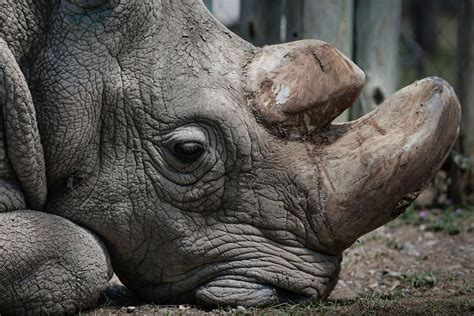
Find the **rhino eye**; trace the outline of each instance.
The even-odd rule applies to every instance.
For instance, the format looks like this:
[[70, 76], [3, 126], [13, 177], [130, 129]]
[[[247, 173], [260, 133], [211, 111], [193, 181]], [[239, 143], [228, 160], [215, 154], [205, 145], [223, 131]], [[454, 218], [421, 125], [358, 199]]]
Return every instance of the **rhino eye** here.
[[174, 146], [172, 150], [174, 155], [180, 160], [183, 162], [190, 163], [195, 161], [201, 157], [205, 150], [203, 146], [201, 144], [194, 142], [190, 142], [186, 143], [179, 143]]

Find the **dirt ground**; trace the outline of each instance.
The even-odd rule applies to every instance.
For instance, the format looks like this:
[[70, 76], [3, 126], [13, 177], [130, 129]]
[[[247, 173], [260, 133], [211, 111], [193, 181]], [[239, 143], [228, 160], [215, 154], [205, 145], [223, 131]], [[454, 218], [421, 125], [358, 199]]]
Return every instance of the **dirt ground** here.
[[233, 309], [202, 310], [192, 306], [165, 306], [143, 305], [131, 296], [125, 295], [117, 300], [104, 299], [101, 308], [80, 313], [86, 315], [133, 314], [138, 315], [152, 314], [167, 315], [183, 314], [234, 315], [266, 315], [270, 314], [289, 315], [315, 314], [332, 315], [474, 315], [474, 211], [450, 208], [446, 210], [408, 210], [405, 215], [391, 223], [363, 237], [345, 252], [340, 279], [335, 289], [327, 301], [310, 305], [300, 304], [290, 305], [286, 304], [269, 308], [257, 308], [247, 309], [240, 307]]

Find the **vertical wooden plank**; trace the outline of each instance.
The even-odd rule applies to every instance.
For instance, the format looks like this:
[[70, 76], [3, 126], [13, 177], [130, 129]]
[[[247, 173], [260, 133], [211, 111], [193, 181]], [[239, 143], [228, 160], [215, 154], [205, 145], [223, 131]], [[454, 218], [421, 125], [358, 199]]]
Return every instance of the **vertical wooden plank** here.
[[304, 14], [304, 0], [286, 0], [284, 6], [285, 4], [284, 15], [285, 15], [286, 27], [285, 35], [286, 41], [293, 41], [303, 39], [303, 28], [304, 20], [302, 17]]
[[[460, 16], [458, 28], [458, 73], [457, 92], [462, 108], [462, 123], [460, 137], [461, 146], [460, 150], [463, 155], [470, 158], [471, 166], [471, 171], [469, 175], [466, 169], [465, 172], [468, 178], [465, 184], [474, 191], [474, 175], [472, 171], [474, 162], [474, 0], [460, 0]], [[460, 189], [465, 190], [466, 187]]]
[[281, 43], [281, 35], [280, 24], [282, 16], [282, 0], [241, 0], [240, 27], [240, 34], [243, 38], [257, 46], [261, 46], [269, 44]]
[[[353, 0], [320, 0], [316, 1], [312, 0], [304, 0], [294, 6], [299, 8], [299, 18], [303, 22], [300, 26], [301, 30], [299, 33], [300, 38], [308, 39], [312, 38], [321, 40], [332, 44], [344, 53], [347, 57], [352, 57], [353, 35]], [[289, 35], [294, 37], [295, 32], [289, 32]], [[293, 1], [288, 1], [288, 4], [293, 5]]]
[[[286, 30], [286, 40], [291, 41], [301, 39], [318, 39], [332, 44], [344, 53], [347, 57], [352, 58], [353, 38], [353, 18], [354, 0], [287, 0], [286, 5], [286, 19], [287, 23]], [[345, 111], [336, 121], [347, 121], [349, 117], [348, 111]]]
[[373, 110], [377, 105], [381, 103], [389, 96], [397, 90], [398, 86], [398, 64], [402, 1], [400, 0], [357, 0], [355, 9], [356, 13], [355, 48], [354, 55], [356, 63], [366, 72], [367, 80], [363, 91], [359, 103], [352, 107], [351, 118], [354, 119]]
[[213, 10], [213, 0], [204, 0], [204, 3], [208, 9], [208, 10], [212, 12]]

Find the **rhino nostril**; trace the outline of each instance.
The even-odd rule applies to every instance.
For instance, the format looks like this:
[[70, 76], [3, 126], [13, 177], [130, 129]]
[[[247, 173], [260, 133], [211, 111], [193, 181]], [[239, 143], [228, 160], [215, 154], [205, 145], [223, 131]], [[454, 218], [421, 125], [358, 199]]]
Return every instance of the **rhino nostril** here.
[[385, 100], [385, 96], [380, 87], [376, 87], [374, 90], [372, 97], [376, 105], [378, 105], [384, 102]]

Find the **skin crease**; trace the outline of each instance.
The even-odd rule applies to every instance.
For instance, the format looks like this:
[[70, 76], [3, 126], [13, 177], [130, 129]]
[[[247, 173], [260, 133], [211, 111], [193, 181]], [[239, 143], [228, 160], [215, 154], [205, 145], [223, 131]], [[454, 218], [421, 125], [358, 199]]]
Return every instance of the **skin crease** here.
[[[263, 51], [243, 41], [218, 24], [198, 0], [85, 0], [27, 1], [22, 8], [9, 0], [2, 0], [12, 12], [0, 12], [0, 22], [11, 16], [26, 20], [10, 24], [19, 29], [0, 26], [0, 36], [21, 67], [33, 104], [44, 157], [47, 201], [37, 208], [22, 200], [22, 180], [15, 180], [10, 167], [3, 167], [1, 188], [12, 201], [0, 216], [0, 258], [8, 258], [5, 271], [0, 269], [0, 288], [15, 288], [24, 275], [33, 275], [33, 284], [58, 289], [41, 303], [31, 303], [32, 292], [25, 291], [19, 300], [14, 290], [7, 291], [0, 313], [24, 313], [29, 311], [72, 312], [92, 306], [111, 273], [110, 265], [125, 285], [147, 300], [162, 304], [177, 303], [197, 303], [205, 305], [268, 305], [282, 302], [309, 301], [327, 298], [336, 283], [343, 251], [362, 234], [383, 224], [393, 217], [392, 210], [404, 208], [398, 204], [412, 198], [439, 166], [454, 141], [459, 119], [456, 110], [433, 109], [433, 120], [440, 110], [446, 118], [444, 145], [436, 148], [427, 141], [423, 154], [433, 160], [431, 168], [415, 165], [421, 172], [416, 180], [405, 187], [373, 185], [390, 193], [390, 201], [378, 204], [371, 199], [372, 189], [367, 193], [369, 202], [388, 210], [375, 216], [365, 214], [366, 205], [346, 207], [347, 199], [328, 204], [338, 196], [346, 197], [342, 180], [339, 192], [333, 191], [331, 179], [343, 178], [342, 157], [359, 157], [371, 170], [351, 173], [352, 187], [359, 188], [364, 174], [377, 171], [380, 165], [392, 166], [382, 158], [367, 165], [367, 155], [346, 148], [369, 146], [372, 138], [354, 141], [345, 136], [355, 134], [361, 139], [367, 134], [362, 125], [376, 126], [377, 113], [351, 125], [325, 127], [323, 132], [300, 139], [287, 140], [262, 124], [254, 105], [256, 92], [249, 88], [247, 74], [250, 67], [259, 68], [255, 61]], [[447, 84], [428, 80], [413, 89], [416, 96], [439, 88], [441, 92], [420, 97], [448, 104], [455, 103]], [[20, 221], [42, 236], [56, 226], [57, 236], [49, 238], [33, 237], [25, 242], [23, 230], [5, 220], [6, 215]], [[16, 274], [10, 270], [14, 258], [47, 267], [35, 274], [26, 266]], [[179, 156], [184, 144], [193, 144], [185, 149], [198, 152], [190, 160]], [[65, 304], [62, 294], [80, 293]], [[63, 253], [74, 253], [84, 261], [71, 259]], [[16, 143], [6, 136], [4, 148]], [[372, 139], [387, 142], [381, 133]], [[64, 244], [51, 242], [64, 235]], [[24, 190], [28, 201], [36, 194]], [[21, 211], [26, 207], [44, 212]], [[320, 45], [309, 40], [307, 47]], [[39, 243], [44, 251], [35, 253]], [[20, 170], [13, 160], [7, 163]], [[406, 160], [416, 160], [408, 152]], [[78, 277], [76, 271], [89, 271]], [[359, 167], [357, 158], [351, 165]], [[438, 124], [430, 129], [438, 132]], [[10, 249], [23, 249], [17, 253]]]

